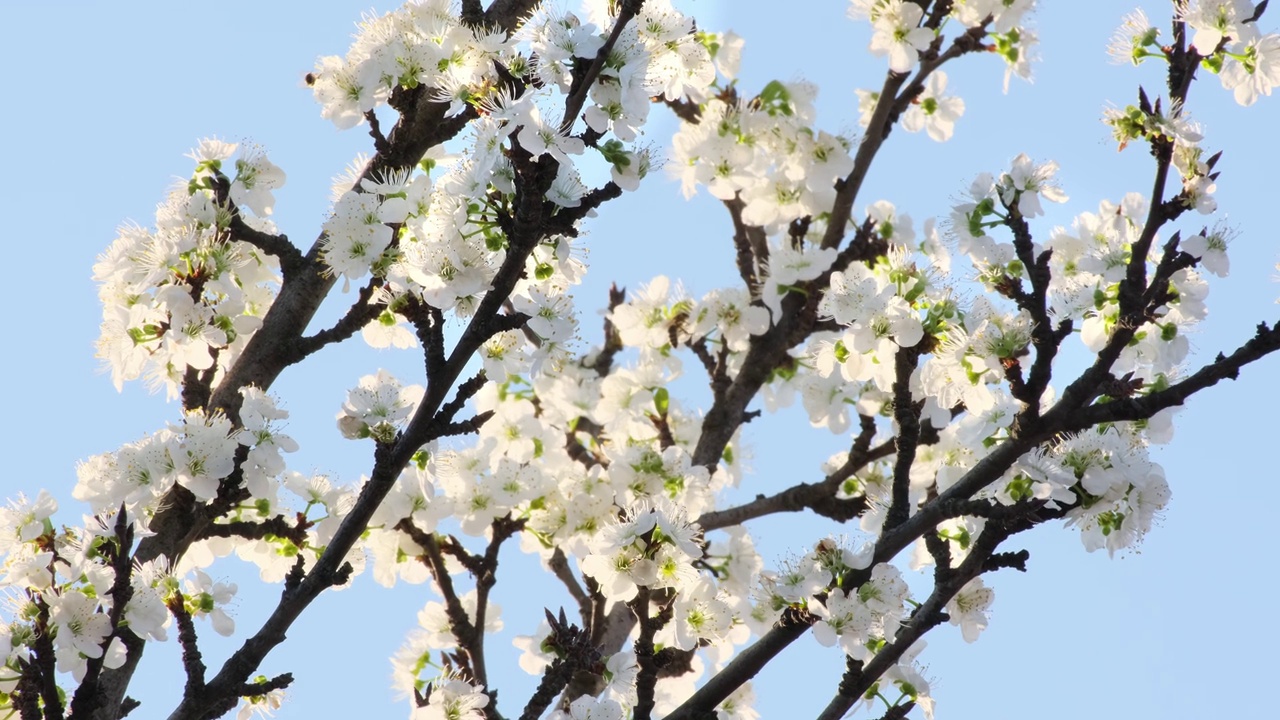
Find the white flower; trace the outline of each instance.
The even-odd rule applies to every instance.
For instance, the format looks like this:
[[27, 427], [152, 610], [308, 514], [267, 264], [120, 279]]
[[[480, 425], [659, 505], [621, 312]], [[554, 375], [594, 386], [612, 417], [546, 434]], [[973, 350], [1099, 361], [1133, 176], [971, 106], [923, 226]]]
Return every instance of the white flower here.
[[716, 720], [759, 720], [760, 715], [752, 706], [755, 701], [755, 695], [750, 682], [746, 682], [740, 686], [716, 708]]
[[605, 665], [606, 693], [609, 697], [629, 706], [634, 706], [637, 702], [636, 683], [639, 671], [639, 667], [634, 652], [624, 650], [610, 656]]
[[886, 563], [879, 563], [872, 569], [871, 578], [858, 589], [859, 598], [875, 612], [890, 617], [901, 617], [904, 605], [909, 595], [909, 589], [896, 567]]
[[1259, 38], [1255, 38], [1226, 54], [1219, 77], [1224, 88], [1231, 90], [1237, 103], [1243, 106], [1250, 106], [1262, 95], [1269, 96], [1273, 88], [1280, 84], [1280, 34], [1270, 34]]
[[826, 585], [830, 575], [811, 558], [806, 558], [794, 563], [784, 563], [778, 573], [763, 573], [761, 577], [762, 583], [771, 595], [778, 597], [786, 603], [806, 602]]
[[210, 501], [217, 495], [220, 480], [228, 476], [235, 468], [235, 451], [239, 444], [233, 433], [231, 420], [220, 414], [208, 416], [198, 409], [187, 413], [183, 426], [172, 426], [173, 436], [168, 445], [168, 453], [178, 482], [192, 492], [199, 500]]
[[870, 43], [870, 51], [877, 56], [888, 56], [890, 71], [901, 73], [909, 72], [917, 65], [919, 52], [928, 48], [935, 36], [933, 30], [918, 26], [924, 14], [920, 5], [902, 0], [881, 0], [870, 13], [874, 33]]
[[856, 592], [848, 593], [836, 587], [830, 592], [825, 604], [814, 601], [809, 602], [810, 610], [821, 618], [813, 627], [814, 638], [823, 645], [829, 647], [839, 642], [846, 653], [852, 656], [857, 656], [863, 651], [862, 645], [869, 639], [869, 633], [876, 618], [867, 605], [860, 601]]
[[947, 81], [947, 75], [941, 71], [936, 71], [929, 76], [924, 90], [907, 109], [902, 116], [902, 126], [911, 133], [925, 129], [930, 138], [938, 142], [944, 142], [950, 139], [954, 131], [955, 122], [963, 115], [965, 108], [963, 98], [943, 96]]
[[240, 206], [249, 208], [256, 216], [265, 217], [272, 214], [274, 199], [271, 191], [285, 185], [285, 175], [284, 171], [268, 160], [261, 151], [254, 149], [242, 153], [242, 157], [236, 160], [237, 174], [230, 188], [230, 200]]
[[[286, 695], [284, 689], [275, 689], [260, 695], [250, 695], [242, 698], [243, 702], [237, 713], [237, 720], [250, 720], [253, 716], [266, 717], [274, 717], [274, 711], [278, 709], [283, 705]], [[254, 683], [262, 683], [266, 681], [265, 676], [259, 676]]]
[[1151, 24], [1144, 11], [1139, 7], [1126, 15], [1108, 45], [1108, 52], [1113, 62], [1139, 64], [1149, 53], [1145, 48], [1156, 45], [1159, 30]]
[[482, 709], [489, 705], [490, 698], [483, 692], [483, 687], [474, 685], [461, 679], [441, 679], [432, 686], [428, 704], [424, 707], [416, 708], [411, 716], [412, 720], [483, 720], [485, 716]]
[[1058, 163], [1051, 161], [1041, 164], [1034, 164], [1026, 154], [1019, 154], [1013, 161], [1011, 170], [1003, 174], [997, 183], [997, 188], [1005, 205], [1010, 206], [1016, 205], [1020, 214], [1029, 219], [1043, 214], [1040, 202], [1040, 196], [1051, 202], [1060, 203], [1066, 202], [1068, 198], [1054, 180], [1053, 176], [1058, 170]]
[[54, 643], [61, 655], [64, 650], [92, 658], [102, 657], [104, 650], [102, 644], [111, 632], [111, 622], [105, 613], [99, 611], [97, 601], [78, 591], [71, 591], [58, 596], [44, 596], [50, 607], [50, 622], [58, 628]]
[[343, 195], [334, 207], [333, 214], [324, 224], [323, 258], [331, 271], [349, 280], [361, 278], [369, 273], [373, 265], [390, 245], [393, 235], [391, 227], [386, 224], [381, 213], [381, 202], [377, 195], [352, 191]]
[[811, 245], [795, 248], [788, 241], [777, 244], [771, 244], [767, 276], [762, 283], [762, 299], [773, 314], [775, 321], [780, 317], [782, 297], [801, 282], [814, 279], [829, 270], [837, 255], [837, 250], [830, 248], [821, 248]]
[[647, 586], [656, 582], [658, 568], [654, 561], [645, 557], [642, 551], [631, 545], [627, 545], [611, 551], [594, 552], [579, 562], [583, 573], [592, 577], [600, 586], [600, 590], [604, 597], [612, 602], [620, 601], [626, 602], [636, 597], [639, 586]]
[[1249, 41], [1257, 34], [1256, 25], [1246, 22], [1253, 16], [1254, 6], [1250, 0], [1180, 0], [1176, 7], [1176, 17], [1195, 30], [1191, 43], [1201, 55], [1209, 56], [1213, 54], [1224, 40]]
[[632, 294], [628, 301], [615, 307], [610, 315], [610, 320], [619, 334], [624, 345], [643, 348], [660, 349], [670, 344], [669, 324], [672, 314], [668, 309], [672, 305], [680, 303], [683, 298], [683, 290], [677, 285], [673, 290], [670, 280], [664, 276], [658, 276]]
[[659, 638], [683, 650], [694, 650], [702, 642], [716, 642], [724, 639], [733, 622], [733, 614], [728, 604], [717, 596], [716, 584], [709, 578], [704, 576], [697, 582], [679, 592], [676, 596], [672, 621], [665, 626], [659, 634]]
[[544, 643], [551, 633], [551, 628], [547, 621], [542, 620], [533, 635], [516, 635], [512, 642], [513, 646], [523, 651], [518, 661], [520, 668], [534, 677], [541, 676], [549, 665], [556, 659], [555, 655], [544, 648]]
[[[423, 644], [430, 649], [449, 649], [457, 646], [458, 641], [455, 635], [454, 628], [445, 605], [439, 602], [428, 601], [417, 615], [418, 626], [428, 634]], [[501, 616], [501, 606], [490, 602], [486, 606], [485, 622], [482, 631], [487, 634], [500, 632], [504, 626]], [[473, 589], [459, 598], [462, 609], [473, 623], [478, 611], [478, 592]]]
[[0, 555], [6, 552], [13, 546], [32, 541], [44, 534], [46, 522], [57, 509], [57, 503], [47, 491], [41, 490], [35, 501], [29, 501], [21, 494], [6, 507], [0, 507]]
[[571, 166], [572, 162], [567, 155], [581, 155], [585, 148], [582, 140], [574, 137], [567, 136], [559, 125], [544, 121], [536, 105], [530, 105], [524, 118], [517, 138], [521, 146], [535, 158], [545, 154], [550, 154], [563, 166]]
[[228, 143], [217, 138], [200, 138], [197, 147], [189, 151], [186, 156], [200, 163], [215, 162], [220, 162], [229, 158], [234, 154], [238, 146], [236, 143]]
[[735, 80], [739, 71], [742, 53], [745, 41], [742, 37], [730, 30], [715, 35], [715, 46], [713, 58], [716, 69], [729, 80]]
[[364, 122], [364, 113], [373, 109], [379, 103], [382, 86], [378, 64], [373, 62], [358, 62], [351, 65], [338, 56], [326, 56], [319, 59], [312, 86], [315, 99], [323, 106], [322, 116], [331, 120], [338, 129], [347, 129]]
[[361, 337], [371, 348], [384, 349], [392, 347], [399, 349], [408, 349], [417, 347], [418, 343], [415, 334], [407, 326], [407, 319], [402, 315], [385, 308], [377, 317], [362, 328]]
[[1225, 232], [1216, 230], [1207, 234], [1202, 233], [1187, 239], [1182, 244], [1182, 249], [1191, 255], [1197, 258], [1203, 268], [1218, 277], [1226, 277], [1229, 273], [1230, 268], [1229, 259], [1226, 253], [1229, 240]]
[[337, 417], [339, 428], [345, 437], [352, 439], [371, 436], [378, 442], [384, 443], [392, 441], [421, 399], [424, 389], [416, 385], [402, 387], [397, 379], [384, 369], [375, 374], [362, 377], [357, 388], [348, 391], [348, 397]]
[[971, 643], [975, 641], [982, 631], [986, 629], [988, 621], [987, 611], [994, 599], [994, 591], [985, 586], [980, 576], [971, 580], [946, 604], [950, 624], [960, 626], [965, 641]]
[[210, 576], [201, 570], [195, 569], [193, 578], [186, 579], [184, 595], [188, 612], [194, 617], [208, 617], [215, 631], [224, 636], [229, 636], [234, 633], [235, 623], [222, 607], [232, 601], [238, 589], [235, 583], [214, 582]]
[[570, 703], [569, 717], [573, 720], [624, 720], [624, 711], [622, 707], [615, 699], [599, 699], [585, 695]]
[[884, 682], [891, 683], [911, 701], [921, 708], [926, 720], [933, 720], [935, 700], [930, 696], [930, 684], [915, 666], [915, 659], [927, 645], [924, 640], [917, 640], [899, 659], [898, 663], [888, 670], [882, 677]]
[[700, 301], [692, 336], [705, 337], [717, 331], [730, 350], [736, 352], [746, 351], [750, 336], [764, 333], [769, 328], [769, 316], [766, 308], [750, 304], [750, 298], [744, 288], [729, 288], [710, 292]]

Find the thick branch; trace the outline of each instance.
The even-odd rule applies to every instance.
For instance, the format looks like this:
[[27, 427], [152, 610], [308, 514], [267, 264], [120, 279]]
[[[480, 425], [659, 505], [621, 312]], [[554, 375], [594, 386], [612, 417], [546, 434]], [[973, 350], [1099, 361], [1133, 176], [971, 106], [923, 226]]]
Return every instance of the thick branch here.
[[900, 348], [894, 353], [895, 377], [893, 388], [894, 406], [893, 410], [897, 433], [896, 442], [897, 449], [892, 480], [890, 507], [887, 514], [884, 527], [889, 530], [904, 522], [910, 513], [910, 472], [915, 459], [920, 436], [920, 407], [913, 401], [910, 385], [910, 378], [916, 367], [919, 352], [910, 348]]
[[767, 238], [763, 228], [746, 224], [741, 217], [745, 204], [738, 196], [723, 202], [729, 212], [734, 228], [733, 242], [735, 250], [735, 260], [739, 274], [749, 292], [751, 297], [759, 297], [760, 281], [756, 272], [756, 268], [766, 266], [769, 258]]

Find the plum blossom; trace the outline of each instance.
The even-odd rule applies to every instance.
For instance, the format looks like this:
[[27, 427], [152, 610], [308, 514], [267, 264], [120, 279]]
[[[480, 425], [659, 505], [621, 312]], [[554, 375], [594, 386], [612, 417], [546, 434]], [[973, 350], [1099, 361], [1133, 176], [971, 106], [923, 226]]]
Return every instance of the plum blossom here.
[[1144, 58], [1156, 54], [1146, 48], [1158, 45], [1159, 29], [1152, 25], [1145, 12], [1139, 8], [1132, 11], [1124, 17], [1108, 45], [1108, 53], [1113, 62], [1139, 64]]
[[660, 349], [670, 344], [669, 324], [674, 314], [670, 308], [683, 303], [683, 290], [678, 284], [673, 288], [669, 278], [659, 275], [637, 292], [633, 292], [627, 302], [617, 305], [609, 317], [625, 345], [645, 348]]
[[1255, 103], [1260, 96], [1270, 96], [1273, 88], [1280, 84], [1280, 34], [1268, 34], [1248, 41], [1226, 53], [1219, 77], [1224, 89], [1232, 90], [1235, 101], [1242, 106], [1249, 106]]
[[980, 576], [967, 582], [946, 605], [949, 621], [953, 625], [959, 625], [966, 642], [973, 643], [987, 626], [988, 618], [987, 611], [994, 600], [994, 592], [985, 586]]
[[167, 445], [167, 452], [178, 483], [185, 487], [202, 500], [212, 500], [218, 492], [219, 482], [235, 469], [234, 455], [238, 442], [233, 432], [231, 420], [220, 414], [206, 415], [201, 409], [186, 413], [184, 425], [170, 427], [172, 435]]
[[265, 217], [272, 214], [274, 202], [272, 191], [285, 185], [285, 174], [283, 170], [267, 159], [266, 155], [256, 148], [242, 153], [241, 157], [235, 162], [237, 173], [230, 187], [230, 199], [239, 206], [246, 207], [259, 217]]
[[333, 213], [324, 226], [323, 257], [332, 272], [342, 276], [348, 281], [361, 278], [368, 274], [390, 245], [393, 238], [392, 228], [386, 224], [381, 214], [382, 201], [376, 195], [351, 191], [345, 194], [334, 206]]
[[1249, 0], [1181, 0], [1176, 7], [1176, 17], [1193, 29], [1192, 44], [1201, 55], [1212, 55], [1224, 40], [1248, 41], [1257, 36], [1256, 26], [1248, 21], [1254, 13], [1254, 4]]
[[517, 136], [521, 146], [535, 158], [545, 154], [550, 154], [562, 165], [573, 165], [568, 155], [581, 155], [585, 148], [582, 140], [567, 135], [559, 124], [544, 120], [536, 105], [531, 105], [522, 119], [522, 126]]
[[411, 720], [484, 720], [485, 716], [483, 709], [488, 706], [490, 699], [483, 688], [458, 678], [443, 678], [431, 686], [428, 702], [425, 706], [415, 708], [411, 716]]
[[716, 642], [724, 639], [733, 624], [733, 613], [726, 599], [719, 596], [714, 582], [705, 576], [677, 593], [673, 610], [673, 618], [658, 637], [683, 650], [692, 650], [702, 642]]
[[226, 638], [234, 633], [235, 624], [233, 619], [225, 612], [224, 607], [232, 601], [239, 587], [234, 583], [214, 582], [210, 576], [200, 569], [194, 569], [193, 576], [186, 579], [184, 593], [187, 611], [194, 617], [208, 617], [214, 630]]
[[[749, 390], [764, 383], [769, 412], [799, 392], [811, 423], [846, 437], [860, 415], [864, 432], [822, 468], [838, 484], [811, 485], [857, 511], [859, 528], [873, 535], [885, 526], [892, 480], [885, 432], [905, 412], [892, 357], [920, 357], [905, 389], [924, 431], [909, 472], [911, 513], [998, 462], [1017, 415], [1052, 425], [1054, 390], [1025, 398], [1013, 377], [1043, 316], [938, 286], [950, 260], [929, 222], [919, 243], [909, 216], [883, 201], [868, 205], [865, 226], [829, 211], [853, 177], [855, 142], [814, 127], [816, 88], [804, 82], [772, 82], [752, 97], [730, 82], [738, 73], [740, 38], [703, 32], [665, 0], [643, 2], [637, 21], [611, 37], [617, 3], [592, 0], [588, 19], [542, 4], [513, 31], [464, 25], [450, 0], [421, 0], [381, 17], [366, 18], [348, 56], [323, 58], [309, 79], [324, 116], [342, 128], [431, 101], [449, 105], [442, 131], [470, 121], [457, 156], [446, 162], [439, 148], [406, 161], [422, 169], [348, 176], [325, 225], [319, 252], [330, 276], [375, 277], [363, 336], [375, 347], [415, 345], [406, 315], [422, 333], [460, 330], [489, 376], [483, 389], [460, 391], [431, 430], [440, 436], [472, 430], [474, 447], [423, 446], [389, 489], [367, 478], [348, 486], [286, 470], [283, 454], [298, 449], [282, 425], [288, 414], [260, 388], [243, 387], [235, 422], [212, 410], [184, 410], [182, 422], [80, 465], [75, 495], [100, 515], [84, 529], [55, 532], [49, 495], [0, 509], [3, 588], [46, 604], [59, 667], [79, 678], [96, 658], [109, 668], [123, 659], [122, 646], [109, 642], [114, 566], [103, 560], [113, 535], [103, 519], [123, 505], [141, 533], [175, 484], [222, 512], [173, 570], [163, 556], [133, 568], [130, 599], [116, 613], [138, 638], [164, 640], [180, 585], [187, 610], [229, 635], [236, 585], [214, 581], [202, 568], [234, 551], [274, 580], [316, 561], [362, 493], [387, 492], [346, 557], [358, 572], [370, 557], [375, 583], [426, 582], [426, 541], [403, 524], [442, 538], [452, 573], [483, 563], [461, 545], [492, 539], [493, 521], [507, 515], [521, 525], [520, 546], [550, 565], [570, 557], [608, 603], [632, 601], [649, 587], [665, 622], [655, 641], [666, 648], [695, 652], [687, 676], [659, 682], [658, 713], [691, 688], [706, 661], [719, 665], [750, 630], [763, 633], [784, 611], [812, 613], [815, 639], [864, 662], [895, 636], [913, 605], [899, 569], [829, 541], [769, 572], [741, 527], [714, 543], [691, 518], [716, 518], [719, 491], [741, 479], [748, 454], [742, 435], [703, 434], [717, 419], [676, 399], [683, 351], [690, 347], [711, 377], [713, 403], [753, 417]], [[216, 389], [273, 300], [278, 262], [261, 247], [229, 240], [228, 213], [210, 183], [240, 147], [207, 139], [192, 154], [197, 170], [157, 211], [154, 231], [127, 226], [94, 269], [104, 307], [100, 351], [117, 382], [145, 376], [175, 394], [194, 375]], [[691, 298], [663, 275], [610, 309], [608, 345], [577, 359], [566, 348], [579, 330], [570, 290], [586, 272], [576, 223], [617, 187], [634, 190], [655, 163], [651, 149], [633, 145], [659, 96], [700, 114], [675, 138], [672, 167], [688, 195], [703, 184], [738, 220], [741, 286]], [[1168, 482], [1145, 448], [1168, 434], [1167, 416], [1063, 433], [1046, 425], [1044, 449], [1025, 453], [973, 497], [1003, 513], [1032, 498], [1064, 513], [1088, 549], [1122, 550], [1138, 543], [1170, 500]], [[1102, 349], [1122, 321], [1116, 290], [1131, 262], [1147, 201], [1131, 196], [1083, 215], [1033, 252], [1051, 263], [1050, 315], [1081, 322], [1086, 347]], [[953, 214], [954, 236], [991, 291], [1029, 279], [1000, 226], [1044, 214], [1043, 202], [1065, 202], [1053, 162], [1038, 164], [1020, 154], [1000, 177], [979, 176]], [[1206, 314], [1204, 272], [1226, 275], [1228, 234], [1215, 228], [1181, 242], [1196, 264], [1181, 269], [1110, 368], [1154, 387], [1176, 382], [1190, 326]], [[1178, 8], [1206, 62], [1244, 105], [1280, 84], [1280, 36], [1257, 34], [1249, 0], [1187, 0]], [[421, 696], [412, 717], [477, 720], [493, 713], [484, 687], [450, 671], [431, 682], [429, 669], [458, 663], [458, 634], [444, 604], [431, 602], [394, 661], [396, 689]], [[379, 370], [350, 390], [336, 420], [345, 438], [374, 438], [381, 459], [407, 428], [424, 392]], [[1151, 112], [1109, 114], [1109, 124], [1173, 143], [1183, 203], [1204, 213], [1216, 208], [1214, 177], [1197, 128], [1174, 103], [1167, 118]], [[852, 0], [851, 14], [870, 20], [872, 49], [896, 73], [911, 72], [940, 37], [911, 0]], [[1034, 0], [957, 0], [949, 5], [953, 26], [979, 27], [1013, 73], [1026, 74], [1036, 37], [1020, 25]], [[594, 666], [599, 692], [551, 710], [554, 720], [623, 720], [637, 704], [637, 657], [625, 650]], [[226, 186], [246, 225], [265, 232], [284, 173], [255, 148], [244, 149]], [[945, 142], [966, 108], [935, 67], [902, 116], [904, 128]], [[994, 593], [975, 577], [946, 604], [948, 617], [970, 643], [986, 628]], [[965, 514], [929, 524], [958, 568], [989, 521]], [[616, 39], [580, 117], [547, 118], [609, 38]], [[929, 685], [915, 664], [917, 643], [880, 680], [932, 715]], [[0, 669], [28, 661], [29, 616], [0, 623]], [[541, 673], [556, 660], [545, 628], [520, 639], [521, 666]], [[1145, 16], [1134, 15], [1121, 38], [1131, 60], [1158, 49]], [[572, 126], [581, 118], [605, 162], [580, 174], [572, 164], [586, 146]], [[745, 686], [714, 710], [720, 719], [756, 717]], [[859, 91], [863, 124], [896, 99]], [[529, 154], [550, 186], [544, 197], [529, 197]], [[528, 209], [540, 210], [549, 237], [522, 236]], [[278, 707], [275, 692], [249, 696], [241, 715]], [[872, 254], [842, 234], [871, 228]], [[482, 633], [500, 631], [499, 607], [489, 604]], [[785, 306], [804, 309], [793, 326], [780, 317]], [[263, 528], [255, 539], [224, 536], [248, 527]], [[472, 619], [478, 600], [474, 590], [460, 599]], [[12, 690], [11, 675], [0, 674], [0, 701]], [[918, 545], [913, 567], [935, 562]], [[1041, 389], [1038, 367], [1022, 385]]]
[[822, 645], [830, 647], [838, 642], [847, 654], [855, 657], [866, 650], [862, 647], [868, 639], [875, 618], [873, 613], [865, 603], [859, 602], [857, 591], [846, 593], [843, 589], [835, 588], [829, 594], [825, 604], [814, 602], [810, 603], [810, 608], [821, 618], [813, 627], [814, 636]]
[[1053, 178], [1059, 167], [1053, 160], [1042, 164], [1034, 164], [1026, 154], [1019, 154], [1012, 162], [1011, 170], [1002, 174], [997, 183], [997, 189], [1004, 204], [1010, 207], [1016, 206], [1020, 214], [1027, 218], [1036, 217], [1043, 214], [1040, 198], [1056, 203], [1066, 202], [1068, 198]]
[[767, 276], [762, 282], [762, 299], [773, 315], [775, 323], [781, 316], [781, 308], [782, 298], [798, 284], [816, 278], [829, 270], [838, 253], [835, 249], [810, 246], [796, 248], [785, 242], [775, 246], [771, 245]]
[[910, 132], [925, 130], [930, 138], [938, 142], [944, 142], [950, 139], [954, 131], [955, 122], [964, 114], [965, 106], [962, 98], [943, 95], [947, 82], [947, 75], [941, 71], [935, 71], [927, 79], [924, 90], [908, 108], [902, 117], [902, 127]]
[[34, 541], [47, 531], [46, 525], [58, 506], [56, 501], [46, 490], [41, 490], [34, 500], [29, 501], [24, 495], [20, 494], [6, 506], [0, 508], [0, 554], [7, 552], [17, 545]]
[[880, 0], [871, 7], [869, 15], [872, 23], [873, 33], [869, 50], [876, 56], [888, 56], [890, 70], [899, 73], [909, 72], [917, 65], [919, 52], [927, 49], [936, 35], [932, 29], [918, 26], [924, 15], [920, 5], [902, 0]]
[[618, 701], [609, 698], [599, 699], [585, 695], [570, 703], [568, 720], [623, 720], [625, 716], [623, 707]]
[[390, 442], [421, 400], [424, 389], [418, 385], [401, 386], [398, 380], [385, 370], [381, 370], [375, 375], [368, 375], [361, 378], [358, 386], [348, 392], [348, 397], [337, 417], [339, 428], [347, 439], [372, 437], [378, 442]]
[[1230, 241], [1230, 235], [1225, 231], [1217, 228], [1213, 231], [1200, 233], [1183, 241], [1182, 249], [1198, 259], [1200, 264], [1204, 269], [1218, 277], [1226, 277], [1230, 269], [1229, 259], [1226, 252]]

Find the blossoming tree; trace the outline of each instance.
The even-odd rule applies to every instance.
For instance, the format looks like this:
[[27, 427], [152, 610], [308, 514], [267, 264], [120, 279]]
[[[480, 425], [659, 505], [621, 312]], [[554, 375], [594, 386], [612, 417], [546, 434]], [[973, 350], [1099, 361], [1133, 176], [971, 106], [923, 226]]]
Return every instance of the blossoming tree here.
[[[1210, 73], [1245, 106], [1280, 82], [1280, 37], [1258, 28], [1266, 2], [1207, 0], [1176, 5], [1168, 31], [1133, 13], [1118, 31], [1111, 51], [1124, 62], [1164, 64], [1168, 85], [1105, 115], [1118, 146], [1145, 146], [1152, 158], [1153, 189], [1082, 210], [1069, 228], [1041, 228], [1042, 203], [1066, 203], [1055, 164], [1020, 155], [975, 177], [948, 217], [920, 226], [863, 182], [894, 127], [947, 142], [963, 119], [965, 102], [949, 94], [944, 66], [999, 57], [1010, 75], [1026, 76], [1036, 37], [1027, 27], [1031, 0], [853, 0], [849, 16], [872, 27], [870, 51], [888, 65], [880, 88], [858, 91], [860, 134], [851, 138], [816, 128], [812, 86], [795, 81], [744, 89], [735, 80], [742, 39], [703, 28], [663, 0], [592, 2], [575, 11], [517, 0], [425, 1], [365, 21], [347, 55], [322, 58], [306, 79], [328, 121], [369, 132], [372, 151], [340, 186], [320, 237], [304, 252], [270, 220], [285, 172], [250, 145], [205, 139], [190, 152], [191, 175], [160, 204], [153, 227], [127, 226], [94, 267], [104, 311], [98, 350], [118, 387], [141, 378], [182, 405], [162, 429], [81, 463], [73, 498], [89, 508], [84, 524], [64, 525], [52, 495], [34, 490], [0, 510], [0, 557], [10, 598], [0, 625], [0, 713], [25, 718], [120, 718], [139, 704], [128, 693], [152, 643], [177, 642], [187, 680], [175, 719], [272, 711], [293, 677], [271, 671], [271, 652], [328, 591], [354, 584], [432, 584], [436, 593], [392, 662], [396, 687], [410, 697], [413, 718], [752, 718], [750, 678], [805, 633], [844, 652], [846, 669], [821, 718], [840, 718], [861, 701], [877, 716], [933, 715], [933, 700], [916, 660], [929, 630], [950, 623], [970, 642], [986, 629], [996, 570], [1026, 568], [1027, 555], [1010, 540], [1043, 523], [1065, 521], [1089, 550], [1123, 551], [1139, 542], [1170, 497], [1170, 486], [1147, 447], [1169, 438], [1174, 408], [1280, 347], [1280, 329], [1266, 324], [1208, 363], [1189, 362], [1187, 331], [1206, 316], [1207, 275], [1226, 276], [1229, 230], [1203, 222], [1215, 209], [1216, 160], [1186, 112], [1192, 83]], [[704, 191], [725, 206], [735, 284], [692, 298], [666, 277], [609, 297], [601, 345], [581, 349], [572, 290], [586, 271], [580, 233], [645, 180], [662, 151], [687, 196]], [[298, 449], [270, 387], [281, 374], [344, 341], [403, 350], [420, 358], [416, 377], [355, 368], [336, 431], [372, 455], [364, 478], [346, 486], [290, 467], [285, 457]], [[515, 544], [564, 586], [563, 596], [539, 598], [547, 620], [519, 640], [519, 666], [540, 678], [530, 697], [497, 699], [496, 665], [514, 662], [485, 639], [502, 625], [493, 594], [501, 548]], [[796, 460], [796, 485], [768, 488], [744, 469], [743, 425], [798, 400], [812, 426], [848, 440], [845, 452]], [[238, 631], [226, 608], [238, 590], [209, 571], [233, 555], [282, 588], [269, 615], [218, 668], [206, 668], [197, 620], [226, 636]], [[798, 511], [848, 524], [847, 537], [798, 537], [810, 552], [782, 562], [755, 552], [752, 521]], [[668, 151], [640, 143], [641, 128], [659, 111], [682, 120]], [[322, 300], [346, 296], [350, 308], [329, 327], [311, 327]], [[1090, 356], [1080, 371], [1063, 371], [1070, 343]], [[760, 494], [746, 501], [725, 501], [738, 486]]]

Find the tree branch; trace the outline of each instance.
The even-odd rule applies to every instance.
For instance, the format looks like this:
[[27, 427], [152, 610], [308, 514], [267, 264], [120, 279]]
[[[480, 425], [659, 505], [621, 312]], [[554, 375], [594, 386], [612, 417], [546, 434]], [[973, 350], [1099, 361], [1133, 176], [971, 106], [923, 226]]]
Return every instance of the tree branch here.
[[293, 349], [297, 356], [293, 362], [299, 361], [327, 345], [347, 340], [379, 316], [385, 307], [382, 303], [369, 303], [374, 294], [384, 284], [380, 277], [372, 277], [359, 291], [355, 300], [341, 319], [337, 321], [333, 327], [319, 331], [311, 336], [300, 338]]
[[1165, 389], [1156, 391], [1144, 396], [1127, 398], [1115, 398], [1109, 402], [1090, 405], [1071, 414], [1063, 423], [1063, 431], [1079, 431], [1102, 423], [1148, 419], [1164, 409], [1181, 405], [1195, 393], [1212, 386], [1224, 379], [1237, 379], [1239, 372], [1243, 367], [1280, 349], [1280, 321], [1270, 328], [1264, 322], [1258, 325], [1254, 336], [1229, 356], [1218, 355], [1216, 359], [1189, 376]]
[[197, 699], [204, 692], [206, 667], [203, 662], [202, 655], [198, 647], [198, 639], [192, 618], [185, 606], [185, 599], [180, 592], [175, 591], [167, 606], [174, 618], [178, 629], [178, 641], [182, 649], [182, 663], [187, 677], [183, 694], [184, 698]]
[[912, 399], [910, 378], [916, 367], [920, 352], [912, 348], [900, 348], [894, 353], [895, 379], [893, 386], [894, 405], [893, 412], [897, 427], [896, 452], [891, 492], [891, 501], [884, 525], [885, 530], [891, 530], [906, 520], [911, 511], [909, 494], [910, 488], [910, 472], [915, 459], [920, 436], [920, 405]]
[[892, 641], [860, 669], [855, 678], [842, 679], [837, 693], [819, 716], [819, 720], [832, 720], [843, 717], [857, 700], [892, 667], [911, 646], [931, 629], [946, 621], [945, 606], [969, 581], [981, 574], [990, 555], [1008, 535], [989, 525], [976, 539], [969, 555], [961, 565], [945, 576], [945, 581], [936, 584], [928, 599], [918, 607], [909, 620], [898, 632]]
[[103, 641], [103, 655], [88, 660], [85, 674], [71, 700], [70, 715], [74, 718], [86, 717], [97, 708], [101, 701], [98, 694], [99, 680], [106, 654], [116, 636], [120, 634], [123, 614], [133, 594], [131, 552], [135, 534], [133, 525], [130, 521], [123, 502], [117, 513], [114, 529], [115, 543], [111, 550], [110, 564], [114, 574], [114, 580], [108, 593], [111, 598], [111, 608], [108, 615], [112, 631]]
[[567, 558], [560, 547], [555, 547], [546, 564], [558, 580], [559, 579], [577, 605], [584, 626], [590, 626], [592, 615], [591, 600], [579, 583], [568, 563]]
[[565, 103], [565, 108], [561, 131], [565, 133], [570, 132], [585, 102], [590, 89], [601, 72], [627, 23], [633, 19], [643, 5], [644, 0], [622, 0], [612, 29], [609, 36], [599, 50], [588, 69], [580, 78], [576, 78]]

